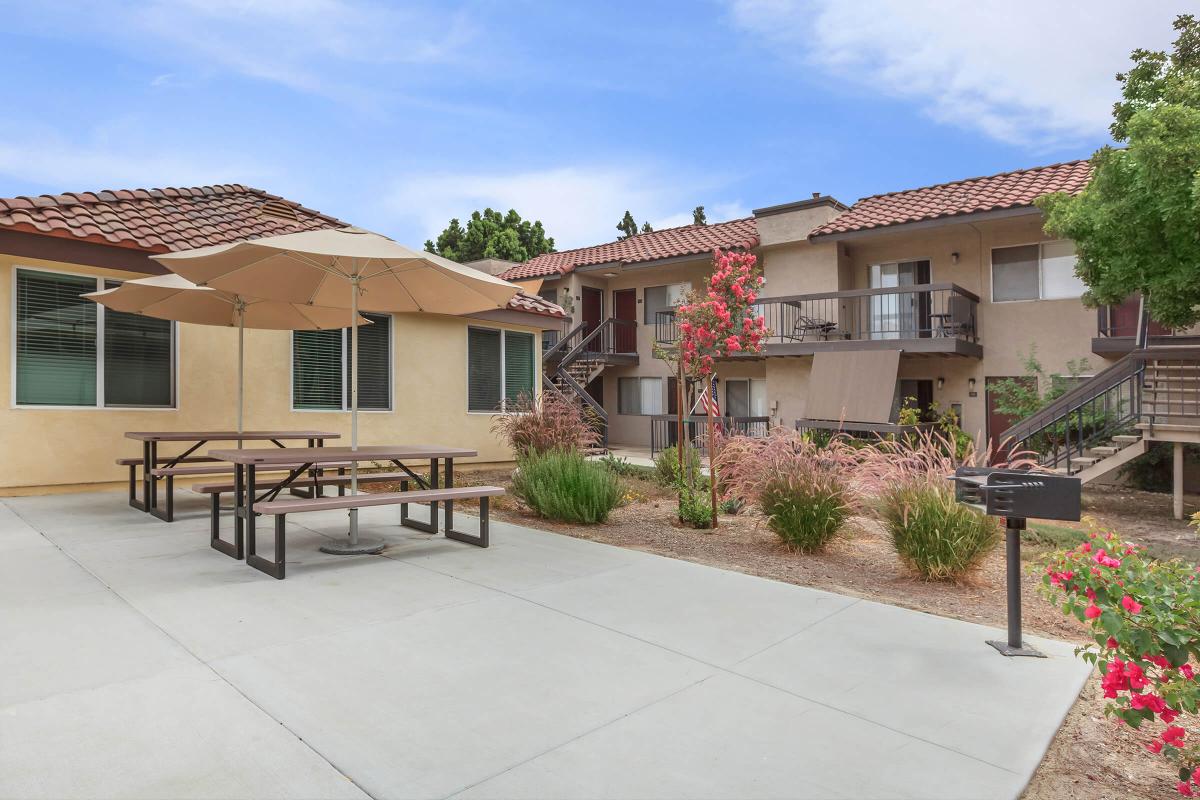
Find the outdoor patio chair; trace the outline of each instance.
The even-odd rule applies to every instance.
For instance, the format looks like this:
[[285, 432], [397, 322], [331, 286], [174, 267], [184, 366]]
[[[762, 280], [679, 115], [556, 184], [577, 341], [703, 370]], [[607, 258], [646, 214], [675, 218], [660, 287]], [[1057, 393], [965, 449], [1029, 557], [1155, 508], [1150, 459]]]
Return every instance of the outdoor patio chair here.
[[941, 336], [946, 337], [968, 336], [974, 332], [974, 321], [971, 301], [965, 297], [954, 295], [947, 299], [946, 313], [933, 316], [939, 319], [939, 332]]
[[836, 323], [803, 315], [797, 315], [794, 322], [790, 338], [804, 341], [807, 335], [816, 334], [822, 340], [828, 340], [830, 333], [836, 329]]

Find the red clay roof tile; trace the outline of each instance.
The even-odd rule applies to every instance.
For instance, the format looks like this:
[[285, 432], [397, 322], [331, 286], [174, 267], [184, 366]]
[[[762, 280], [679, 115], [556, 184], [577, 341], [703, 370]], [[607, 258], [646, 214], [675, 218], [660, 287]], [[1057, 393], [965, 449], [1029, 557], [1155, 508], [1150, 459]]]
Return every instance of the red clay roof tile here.
[[1031, 206], [1036, 198], [1044, 194], [1062, 191], [1074, 194], [1082, 190], [1090, 179], [1091, 169], [1087, 159], [957, 181], [949, 183], [862, 198], [849, 209], [811, 233], [811, 238], [981, 212]]
[[503, 280], [516, 280], [568, 273], [581, 266], [610, 263], [626, 264], [708, 253], [718, 248], [753, 248], [759, 243], [756, 221], [752, 217], [707, 225], [691, 225], [640, 234], [623, 240], [600, 245], [540, 255], [499, 275]]

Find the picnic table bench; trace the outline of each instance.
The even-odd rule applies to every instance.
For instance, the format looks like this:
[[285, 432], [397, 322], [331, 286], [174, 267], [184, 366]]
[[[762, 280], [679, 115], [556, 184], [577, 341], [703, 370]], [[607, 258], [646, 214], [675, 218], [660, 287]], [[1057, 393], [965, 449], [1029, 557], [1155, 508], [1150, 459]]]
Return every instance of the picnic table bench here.
[[[129, 505], [169, 522], [173, 521], [174, 476], [220, 474], [232, 471], [231, 465], [219, 465], [220, 459], [210, 455], [192, 455], [202, 446], [213, 441], [265, 441], [274, 444], [277, 448], [286, 449], [285, 441], [305, 441], [310, 448], [323, 446], [325, 440], [339, 438], [339, 434], [326, 431], [222, 431], [129, 431], [124, 437], [142, 442], [143, 452], [141, 459], [122, 458], [117, 460], [118, 465], [129, 466]], [[159, 456], [158, 445], [165, 442], [190, 444], [182, 453], [172, 456]], [[165, 481], [165, 506], [161, 509], [158, 502], [158, 481]], [[141, 464], [142, 498], [137, 497], [137, 466]]]
[[[214, 528], [211, 547], [236, 558], [244, 557], [249, 565], [279, 579], [284, 578], [285, 514], [308, 511], [347, 510], [380, 505], [399, 505], [401, 525], [430, 533], [438, 533], [439, 505], [444, 509], [444, 531], [447, 537], [484, 547], [488, 546], [488, 498], [504, 492], [500, 487], [454, 487], [454, 459], [477, 456], [477, 451], [433, 445], [376, 445], [356, 448], [344, 447], [295, 448], [285, 451], [265, 449], [214, 449], [208, 455], [234, 465], [234, 542], [219, 539], [219, 530]], [[371, 494], [353, 494], [297, 500], [278, 500], [278, 495], [296, 483], [306, 471], [339, 461], [364, 462], [388, 462], [399, 470], [386, 480], [400, 479], [402, 491]], [[478, 498], [481, 504], [480, 534], [473, 535], [454, 530], [453, 509], [455, 500]], [[265, 559], [256, 553], [256, 518], [262, 514], [277, 515], [275, 559]], [[289, 461], [301, 462], [280, 481], [260, 480], [258, 470], [275, 468]], [[409, 503], [429, 503], [431, 520], [427, 523], [407, 517]], [[429, 460], [429, 478], [420, 477], [404, 461]], [[361, 482], [381, 473], [365, 473], [357, 478]], [[420, 488], [411, 491], [407, 489], [410, 481]], [[348, 476], [339, 475], [334, 481], [339, 482]]]

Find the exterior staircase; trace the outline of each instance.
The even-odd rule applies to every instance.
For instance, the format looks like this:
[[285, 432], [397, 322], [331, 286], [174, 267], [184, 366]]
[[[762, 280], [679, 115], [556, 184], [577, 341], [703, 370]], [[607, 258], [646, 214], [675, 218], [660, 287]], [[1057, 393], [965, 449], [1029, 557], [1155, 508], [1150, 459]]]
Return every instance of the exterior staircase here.
[[608, 367], [615, 364], [637, 364], [636, 341], [636, 322], [610, 318], [593, 327], [584, 322], [573, 328], [552, 347], [543, 352], [542, 380], [544, 389], [572, 402], [580, 403], [596, 422], [601, 434], [602, 450], [606, 452], [608, 447], [608, 415], [603, 406], [586, 391], [586, 387]]
[[1196, 441], [1200, 434], [1200, 348], [1163, 346], [1132, 351], [1101, 372], [1067, 392], [1044, 409], [1019, 422], [1000, 435], [1007, 452], [1030, 451], [1037, 453], [1041, 465], [1061, 474], [1075, 475], [1085, 484], [1102, 477], [1148, 451], [1151, 441]]

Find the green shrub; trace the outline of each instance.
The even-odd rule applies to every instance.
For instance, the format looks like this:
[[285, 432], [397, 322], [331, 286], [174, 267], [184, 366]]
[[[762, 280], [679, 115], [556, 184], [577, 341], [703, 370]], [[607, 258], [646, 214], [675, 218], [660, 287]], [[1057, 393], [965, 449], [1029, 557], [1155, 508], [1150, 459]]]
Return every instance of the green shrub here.
[[[678, 451], [675, 446], [671, 446], [658, 453], [654, 460], [656, 481], [663, 486], [676, 486], [682, 477], [679, 473], [679, 458]], [[685, 447], [685, 476], [699, 476], [701, 469], [701, 458], [697, 449], [693, 447]]]
[[678, 512], [680, 521], [695, 528], [704, 529], [712, 527], [713, 520], [709, 484], [707, 478], [700, 477], [694, 486], [685, 479], [679, 481], [677, 485], [678, 497]]
[[848, 490], [841, 481], [828, 475], [806, 474], [800, 469], [792, 475], [771, 480], [763, 487], [758, 498], [760, 509], [768, 518], [768, 526], [789, 547], [801, 552], [812, 552], [822, 549], [837, 534], [851, 514]]
[[918, 480], [901, 482], [883, 491], [878, 500], [879, 516], [901, 560], [920, 577], [929, 580], [955, 579], [975, 568], [1000, 540], [1001, 533], [998, 521], [957, 502], [952, 488]]
[[621, 483], [615, 474], [601, 463], [588, 461], [578, 450], [556, 450], [539, 454], [531, 453], [518, 459], [518, 470], [513, 479], [512, 492], [542, 517], [569, 522], [591, 524], [605, 521], [610, 513], [618, 504], [622, 495]]

